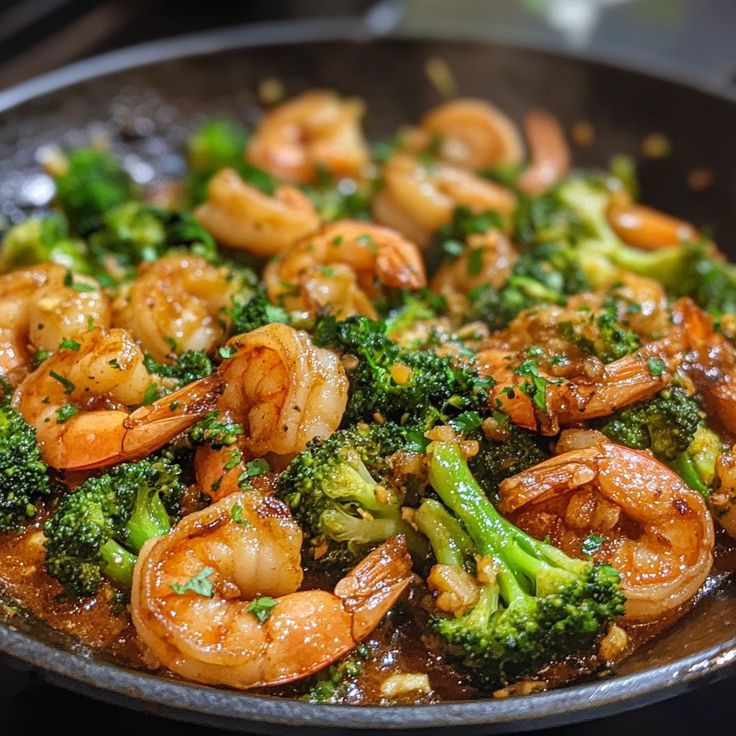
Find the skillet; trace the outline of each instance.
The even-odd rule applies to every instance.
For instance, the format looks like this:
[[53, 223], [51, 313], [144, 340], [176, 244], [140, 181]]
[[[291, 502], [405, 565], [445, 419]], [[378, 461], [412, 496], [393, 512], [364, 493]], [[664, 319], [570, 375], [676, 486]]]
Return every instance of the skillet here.
[[[567, 127], [580, 120], [591, 121], [597, 133], [591, 146], [574, 150], [574, 161], [581, 166], [605, 163], [614, 152], [638, 153], [644, 135], [665, 132], [673, 150], [668, 158], [642, 161], [639, 170], [645, 201], [703, 225], [708, 224], [720, 246], [736, 259], [736, 140], [736, 101], [677, 82], [542, 50], [491, 44], [399, 38], [369, 39], [362, 27], [341, 23], [306, 23], [224, 30], [148, 44], [76, 64], [0, 93], [0, 213], [12, 221], [47, 204], [51, 187], [35, 161], [38, 148], [50, 142], [71, 147], [104, 130], [139, 181], [176, 176], [183, 168], [178, 153], [188, 130], [203, 116], [217, 114], [254, 120], [258, 110], [254, 89], [265, 76], [281, 79], [290, 93], [321, 85], [366, 98], [368, 137], [379, 138], [441, 101], [423, 72], [427, 58], [440, 57], [450, 65], [462, 95], [487, 97], [517, 120], [533, 105], [553, 111]], [[408, 707], [322, 706], [195, 685], [132, 670], [23, 615], [0, 615], [0, 651], [21, 668], [38, 670], [53, 683], [104, 700], [192, 722], [263, 734], [292, 733], [297, 726], [302, 734], [414, 732], [461, 734], [520, 732], [608, 715], [667, 698], [736, 671], [736, 585], [715, 575], [707, 592], [679, 624], [621, 664], [615, 675], [532, 696]], [[685, 185], [689, 172], [703, 167], [712, 172], [714, 187], [694, 193]]]

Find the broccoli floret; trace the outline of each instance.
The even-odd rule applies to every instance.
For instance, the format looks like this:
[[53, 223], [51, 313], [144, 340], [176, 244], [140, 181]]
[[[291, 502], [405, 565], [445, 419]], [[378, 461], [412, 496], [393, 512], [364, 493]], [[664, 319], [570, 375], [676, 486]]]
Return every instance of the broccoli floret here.
[[335, 348], [355, 357], [357, 362], [349, 371], [350, 393], [344, 420], [348, 424], [358, 421], [370, 421], [378, 415], [384, 419], [407, 425], [416, 425], [428, 428], [438, 421], [444, 421], [468, 411], [484, 412], [487, 408], [491, 379], [482, 378], [471, 365], [457, 365], [448, 357], [441, 357], [429, 350], [415, 351], [402, 348], [386, 337], [386, 325], [361, 316], [352, 316], [342, 322], [328, 316], [319, 319], [315, 327], [314, 338], [318, 345]]
[[189, 432], [189, 439], [193, 445], [208, 444], [215, 449], [225, 446], [230, 446], [236, 443], [243, 431], [242, 425], [221, 416], [218, 410], [213, 410], [193, 426]]
[[672, 387], [664, 390], [651, 400], [643, 401], [621, 410], [601, 422], [599, 429], [613, 441], [639, 450], [650, 449], [657, 458], [667, 462], [672, 461], [689, 447], [702, 420], [702, 411], [696, 400], [688, 396], [684, 390], [678, 387]]
[[303, 187], [303, 191], [313, 203], [323, 221], [333, 221], [341, 219], [366, 220], [371, 219], [371, 201], [375, 188], [375, 181], [362, 184], [349, 179], [337, 180], [331, 172], [323, 168], [318, 168], [315, 183]]
[[210, 375], [214, 369], [213, 364], [205, 352], [201, 351], [188, 350], [174, 358], [174, 362], [169, 364], [159, 363], [149, 353], [144, 356], [144, 364], [148, 372], [161, 377], [172, 378], [176, 380], [175, 390], [195, 381]]
[[555, 243], [543, 243], [528, 251], [523, 252], [514, 264], [507, 282], [499, 290], [489, 286], [474, 288], [469, 294], [473, 307], [471, 318], [484, 320], [492, 330], [502, 329], [523, 310], [541, 304], [564, 304], [568, 295], [588, 289], [588, 282], [580, 267], [576, 250], [572, 246]]
[[555, 188], [537, 197], [521, 196], [514, 214], [513, 225], [513, 240], [524, 250], [532, 249], [544, 244], [555, 243], [566, 245], [576, 242], [579, 238], [587, 233], [587, 229], [578, 214], [561, 199], [559, 188]]
[[669, 465], [676, 471], [691, 488], [702, 494], [705, 498], [709, 498], [714, 484], [717, 459], [724, 449], [724, 445], [718, 435], [703, 424], [701, 424], [696, 431], [692, 440], [685, 451], [676, 457]]
[[[481, 585], [479, 600], [470, 611], [456, 617], [433, 616], [431, 624], [438, 634], [460, 658], [472, 678], [480, 685], [494, 687], [534, 673], [546, 664], [589, 648], [612, 620], [623, 613], [624, 597], [620, 588], [620, 574], [611, 567], [569, 557], [556, 547], [530, 537], [499, 514], [478, 485], [456, 443], [433, 443], [429, 448], [429, 479], [444, 505], [463, 525], [474, 546], [475, 554], [492, 561], [496, 576]], [[446, 552], [442, 537], [435, 537], [435, 555], [439, 560]], [[453, 536], [450, 529], [445, 536]]]
[[104, 475], [89, 479], [78, 488], [63, 498], [55, 514], [46, 524], [46, 567], [49, 574], [60, 582], [69, 593], [79, 596], [94, 595], [103, 576], [124, 587], [130, 587], [137, 552], [148, 539], [165, 533], [170, 529], [172, 520], [178, 513], [178, 506], [184, 487], [180, 480], [181, 467], [165, 458], [148, 458], [137, 462], [117, 466]]
[[479, 453], [468, 461], [472, 471], [479, 481], [490, 493], [495, 494], [501, 481], [526, 469], [548, 458], [550, 454], [544, 445], [544, 439], [537, 434], [512, 425], [507, 429], [508, 435], [503, 441], [489, 440], [481, 436], [479, 440]]
[[283, 308], [270, 303], [263, 287], [259, 286], [248, 300], [242, 301], [239, 297], [234, 300], [233, 307], [226, 312], [232, 320], [232, 326], [231, 330], [233, 334], [243, 334], [268, 324], [275, 323], [289, 323], [289, 316]]
[[90, 267], [87, 257], [87, 247], [83, 240], [69, 237], [67, 222], [59, 214], [44, 217], [32, 218], [13, 226], [5, 235], [0, 246], [0, 272], [10, 271], [45, 262], [59, 263], [78, 273], [89, 273]]
[[65, 171], [55, 178], [57, 198], [60, 204], [76, 232], [85, 235], [97, 227], [103, 215], [136, 195], [136, 188], [133, 181], [115, 156], [108, 151], [89, 148], [81, 148], [68, 153]]
[[5, 404], [5, 393], [3, 389], [3, 401], [0, 405], [0, 532], [21, 529], [37, 513], [33, 502], [36, 498], [49, 495], [51, 490], [46, 464], [41, 460], [41, 453], [36, 441], [36, 431], [18, 412]]
[[156, 260], [171, 250], [184, 249], [214, 261], [217, 253], [213, 238], [194, 218], [190, 213], [170, 211], [135, 202], [129, 202], [102, 214], [101, 224], [90, 237], [89, 242], [91, 254], [100, 268], [110, 270], [108, 260], [112, 259], [128, 276], [132, 276], [135, 268], [140, 262]]
[[368, 549], [399, 533], [404, 534], [411, 551], [421, 559], [426, 550], [424, 539], [401, 517], [402, 494], [388, 482], [390, 469], [386, 458], [403, 447], [403, 435], [399, 426], [387, 425], [361, 425], [337, 431], [327, 439], [318, 438], [311, 441], [306, 449], [293, 459], [279, 479], [277, 495], [288, 504], [305, 534], [305, 553], [311, 561], [322, 567], [349, 567], [362, 558]]
[[309, 689], [301, 699], [307, 702], [314, 703], [331, 704], [343, 702], [348, 694], [349, 688], [360, 674], [365, 660], [369, 654], [369, 648], [364, 644], [359, 644], [350, 655], [330, 667], [325, 671], [314, 677]]

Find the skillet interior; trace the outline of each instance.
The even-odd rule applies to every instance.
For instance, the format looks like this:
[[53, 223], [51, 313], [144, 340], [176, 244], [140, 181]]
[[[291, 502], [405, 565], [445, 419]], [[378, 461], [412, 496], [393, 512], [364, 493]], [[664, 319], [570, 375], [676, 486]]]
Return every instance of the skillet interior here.
[[[440, 100], [423, 73], [427, 58], [438, 55], [449, 63], [462, 95], [487, 97], [518, 120], [533, 105], [551, 110], [567, 125], [588, 119], [597, 129], [594, 144], [573, 154], [579, 165], [602, 164], [615, 152], [637, 153], [643, 136], [655, 131], [665, 132], [673, 145], [670, 158], [643, 162], [640, 171], [645, 201], [711, 228], [721, 247], [736, 258], [736, 143], [731, 133], [736, 125], [736, 105], [724, 99], [666, 81], [542, 52], [471, 43], [395, 40], [370, 43], [328, 42], [247, 47], [150, 64], [86, 81], [30, 101], [4, 113], [0, 122], [0, 212], [13, 221], [41, 205], [50, 188], [35, 159], [39, 146], [50, 143], [73, 146], [104, 129], [140, 179], [175, 176], [183, 167], [177, 153], [189, 127], [204, 115], [222, 114], [254, 119], [258, 112], [254, 92], [259, 81], [268, 76], [283, 80], [289, 93], [321, 85], [366, 98], [368, 135], [375, 139], [414, 119]], [[0, 626], [0, 647], [18, 661], [45, 671], [54, 682], [96, 696], [195, 721], [262, 733], [285, 733], [286, 724], [300, 724], [305, 734], [324, 727], [366, 729], [444, 728], [460, 734], [517, 731], [603, 715], [676, 694], [693, 683], [722, 675], [736, 659], [736, 585], [725, 584], [708, 596], [671, 631], [624, 663], [614, 678], [523, 698], [404, 708], [315, 706], [167, 681], [121, 667], [35, 622], [16, 618]], [[715, 184], [709, 191], [694, 193], [685, 186], [688, 172], [705, 166], [713, 172]], [[180, 54], [185, 57], [191, 48], [183, 41]]]

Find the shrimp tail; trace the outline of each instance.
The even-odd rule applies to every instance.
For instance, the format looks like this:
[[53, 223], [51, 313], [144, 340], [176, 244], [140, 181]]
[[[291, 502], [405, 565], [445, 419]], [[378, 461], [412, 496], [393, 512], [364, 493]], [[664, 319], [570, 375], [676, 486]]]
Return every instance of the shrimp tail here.
[[369, 634], [402, 594], [410, 582], [412, 563], [404, 536], [398, 535], [388, 540], [369, 554], [346, 576], [339, 581], [334, 590], [334, 594], [342, 600], [343, 607], [352, 614], [352, 636], [356, 643]]

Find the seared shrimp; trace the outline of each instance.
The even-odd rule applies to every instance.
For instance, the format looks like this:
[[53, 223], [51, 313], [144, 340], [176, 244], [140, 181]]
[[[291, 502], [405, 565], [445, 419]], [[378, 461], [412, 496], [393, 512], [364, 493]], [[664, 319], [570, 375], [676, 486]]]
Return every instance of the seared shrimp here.
[[732, 447], [731, 449], [720, 454], [716, 463], [715, 487], [710, 499], [711, 508], [716, 519], [723, 528], [732, 538], [736, 539], [736, 448]]
[[55, 264], [43, 264], [0, 276], [0, 374], [6, 374], [27, 364], [30, 360], [29, 349], [54, 351], [64, 339], [75, 339], [90, 329], [91, 324], [105, 327], [109, 326], [110, 310], [108, 299], [95, 280], [85, 276], [73, 276], [65, 267]]
[[516, 165], [523, 159], [524, 148], [516, 126], [505, 114], [485, 101], [473, 99], [459, 99], [443, 104], [427, 113], [420, 123], [420, 130], [431, 136], [437, 136], [439, 140], [439, 156], [444, 163], [470, 170], [478, 170], [500, 165]]
[[195, 215], [201, 224], [220, 242], [230, 247], [249, 252], [258, 257], [268, 257], [289, 251], [296, 242], [317, 230], [320, 224], [319, 215], [308, 197], [296, 188], [289, 186], [279, 186], [271, 197], [243, 181], [233, 169], [224, 169], [213, 177], [209, 184], [207, 201], [195, 209]]
[[[506, 513], [515, 512], [531, 504], [536, 507], [529, 517], [547, 517], [547, 531], [555, 542], [580, 555], [580, 544], [592, 531], [606, 540], [593, 557], [614, 567], [622, 574], [622, 588], [626, 596], [626, 619], [647, 619], [661, 616], [689, 600], [704, 582], [711, 568], [714, 537], [712, 519], [700, 494], [687, 487], [678, 475], [650, 455], [600, 439], [597, 433], [590, 433], [592, 445], [564, 452], [500, 483], [500, 510]], [[562, 497], [567, 504], [556, 514], [543, 505]], [[525, 525], [523, 515], [518, 522]]]
[[534, 110], [527, 115], [525, 121], [525, 131], [530, 150], [531, 161], [519, 180], [519, 189], [528, 194], [539, 195], [569, 173], [571, 156], [561, 126], [555, 117], [541, 110]]
[[[411, 562], [403, 537], [394, 537], [371, 553], [336, 584], [333, 594], [323, 590], [297, 591], [302, 581], [301, 556], [302, 533], [282, 502], [255, 492], [235, 493], [205, 509], [185, 517], [169, 534], [146, 542], [135, 565], [131, 597], [131, 614], [138, 634], [159, 661], [175, 673], [190, 680], [241, 689], [282, 684], [310, 675], [352, 650], [376, 626], [409, 585]], [[194, 577], [203, 583], [195, 590], [184, 588]]]
[[368, 152], [360, 125], [364, 110], [363, 101], [353, 98], [344, 100], [330, 90], [315, 90], [303, 94], [276, 107], [263, 118], [247, 146], [247, 160], [288, 182], [303, 184], [313, 181], [320, 166], [337, 176], [359, 177], [369, 160]]
[[431, 281], [431, 289], [436, 292], [453, 291], [460, 294], [466, 294], [475, 288], [488, 285], [498, 289], [506, 282], [517, 255], [509, 239], [500, 230], [490, 230], [484, 233], [473, 233], [467, 237], [467, 246], [460, 256], [440, 267]]
[[270, 301], [282, 304], [289, 310], [303, 309], [313, 311], [328, 306], [343, 316], [362, 314], [373, 317], [377, 316], [370, 299], [380, 294], [380, 285], [415, 290], [427, 285], [422, 257], [416, 246], [398, 233], [383, 227], [350, 220], [342, 220], [327, 225], [316, 235], [307, 238], [289, 252], [268, 264], [263, 277]]
[[688, 223], [647, 206], [638, 204], [627, 203], [625, 204], [612, 204], [607, 211], [607, 217], [608, 223], [621, 240], [630, 245], [647, 250], [654, 250], [681, 245], [683, 241], [694, 240], [699, 236], [696, 229]]
[[217, 375], [200, 380], [132, 412], [127, 407], [141, 404], [157, 377], [149, 375], [143, 364], [143, 353], [126, 331], [96, 329], [80, 337], [78, 349], [61, 348], [24, 379], [14, 394], [13, 405], [35, 429], [45, 462], [56, 469], [83, 470], [141, 458], [157, 450], [192, 425], [214, 406], [222, 387]]
[[285, 455], [302, 451], [313, 437], [331, 435], [340, 424], [347, 401], [348, 381], [342, 364], [337, 356], [329, 350], [315, 347], [307, 334], [282, 324], [274, 323], [233, 338], [228, 344], [237, 350], [232, 357], [222, 363], [218, 371], [226, 387], [219, 402], [221, 410], [229, 410], [245, 431], [244, 447], [256, 458], [271, 453]]
[[373, 200], [373, 213], [377, 221], [400, 231], [407, 237], [422, 246], [426, 246], [434, 232], [451, 220], [455, 208], [461, 204], [476, 211], [491, 210], [504, 215], [510, 215], [515, 207], [516, 197], [505, 187], [483, 179], [463, 169], [440, 163], [425, 166], [417, 158], [401, 153], [393, 156], [383, 169], [383, 187]]
[[225, 337], [220, 312], [229, 304], [233, 288], [226, 268], [218, 268], [200, 257], [189, 254], [174, 254], [140, 265], [134, 280], [113, 304], [113, 324], [127, 330], [138, 340], [145, 351], [151, 353], [156, 360], [161, 361], [174, 352], [189, 350], [211, 351]]

